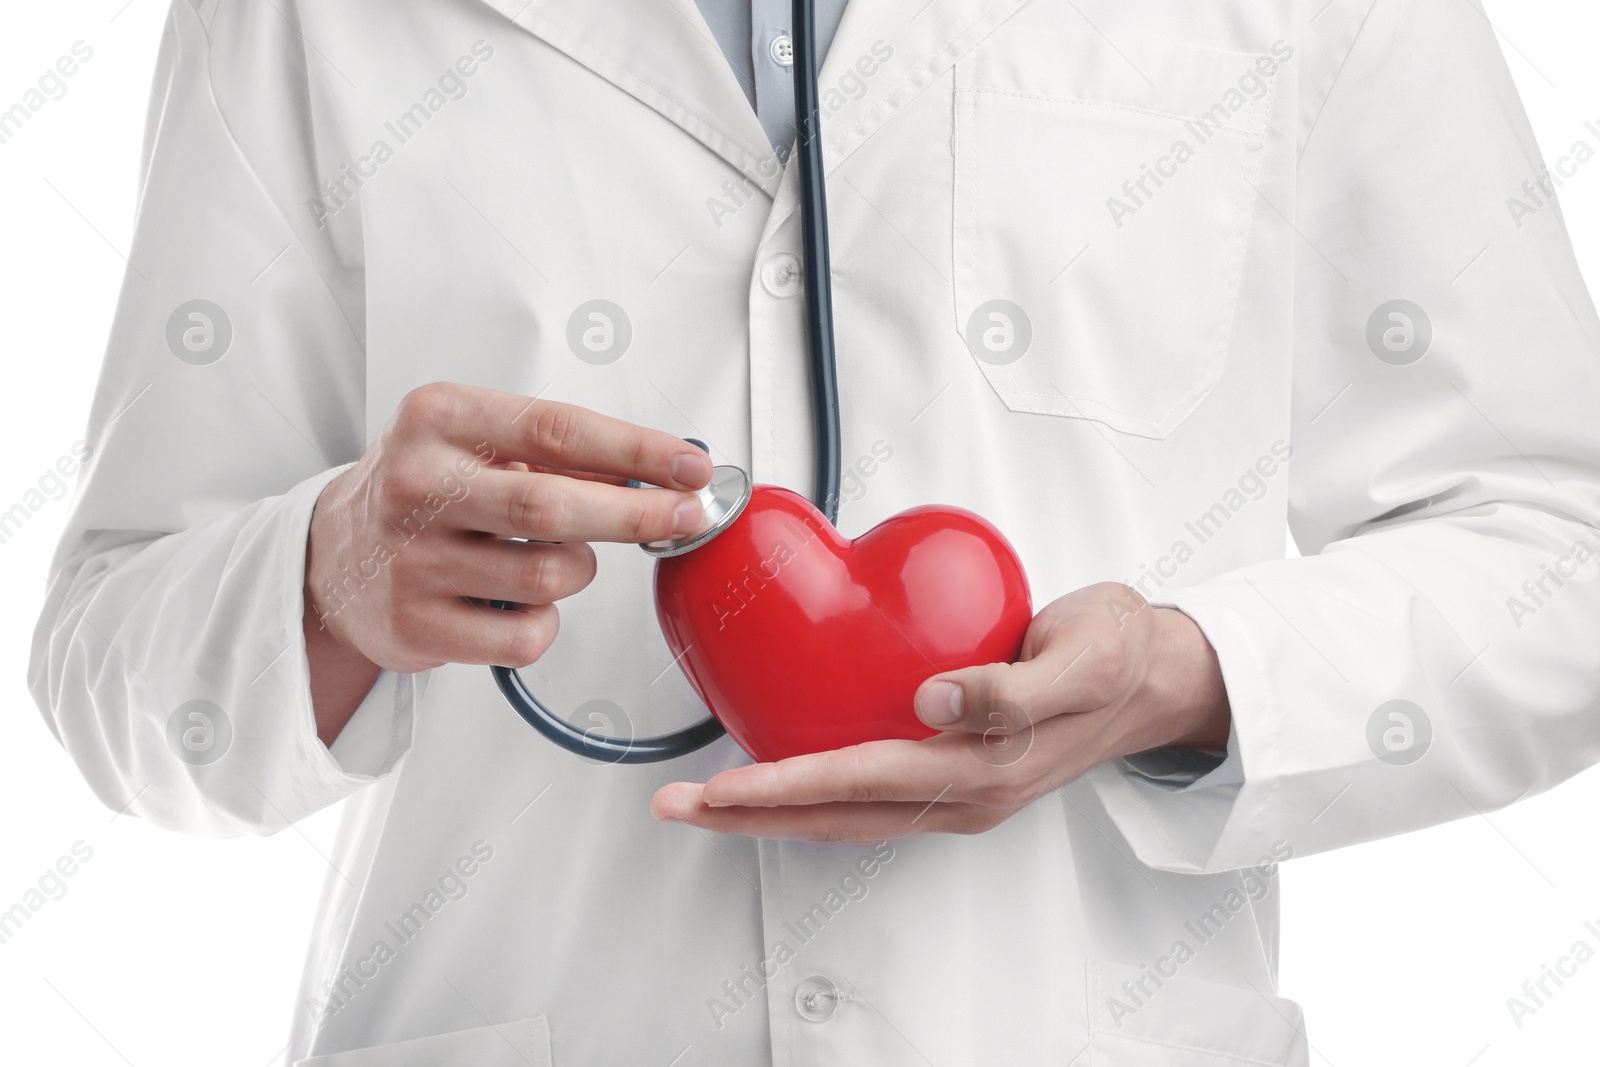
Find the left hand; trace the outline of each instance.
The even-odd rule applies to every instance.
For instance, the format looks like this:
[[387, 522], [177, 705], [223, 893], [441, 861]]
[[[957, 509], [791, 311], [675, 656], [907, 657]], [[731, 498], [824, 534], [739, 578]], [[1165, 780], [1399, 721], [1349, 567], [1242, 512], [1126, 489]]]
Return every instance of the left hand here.
[[1232, 727], [1228, 699], [1215, 652], [1196, 624], [1180, 611], [1152, 607], [1129, 586], [1102, 582], [1053, 601], [1031, 621], [1018, 663], [980, 666], [932, 676], [914, 696], [918, 716], [941, 734], [925, 740], [884, 740], [723, 771], [704, 783], [676, 782], [660, 788], [651, 800], [652, 815], [721, 832], [822, 842], [873, 842], [926, 832], [976, 833], [991, 829], [1037, 798], [1110, 759], [1165, 746], [1224, 747]]

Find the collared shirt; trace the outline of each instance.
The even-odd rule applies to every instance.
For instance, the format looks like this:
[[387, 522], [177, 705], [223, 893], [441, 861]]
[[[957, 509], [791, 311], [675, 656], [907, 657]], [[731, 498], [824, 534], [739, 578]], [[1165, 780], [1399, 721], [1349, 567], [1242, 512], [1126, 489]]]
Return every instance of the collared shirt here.
[[[775, 151], [785, 156], [795, 136], [793, 80], [792, 5], [789, 0], [696, 0], [701, 12], [757, 115]], [[846, 0], [817, 0], [815, 12], [818, 62], [825, 56], [844, 12]]]

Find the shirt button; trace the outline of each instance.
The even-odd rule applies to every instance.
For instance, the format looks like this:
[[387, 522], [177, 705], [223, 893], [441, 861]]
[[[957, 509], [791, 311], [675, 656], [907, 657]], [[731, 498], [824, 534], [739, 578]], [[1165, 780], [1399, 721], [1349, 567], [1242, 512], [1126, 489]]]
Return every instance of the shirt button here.
[[836, 985], [825, 977], [814, 975], [802, 980], [796, 988], [794, 1000], [797, 1013], [803, 1018], [812, 1022], [825, 1022], [833, 1016], [842, 997]]
[[770, 294], [780, 297], [793, 297], [803, 290], [803, 269], [800, 259], [792, 253], [780, 252], [769, 257], [763, 264], [761, 270], [761, 279], [763, 286]]
[[792, 67], [794, 59], [793, 42], [790, 34], [780, 34], [772, 40], [769, 50], [772, 60], [782, 67], [787, 68]]

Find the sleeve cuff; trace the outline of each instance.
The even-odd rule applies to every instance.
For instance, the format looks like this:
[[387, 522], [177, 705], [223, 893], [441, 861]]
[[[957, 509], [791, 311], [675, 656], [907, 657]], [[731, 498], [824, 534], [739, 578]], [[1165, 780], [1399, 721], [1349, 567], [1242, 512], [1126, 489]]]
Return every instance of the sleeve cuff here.
[[[1223, 839], [1232, 839], [1243, 822], [1260, 821], [1261, 799], [1252, 791], [1248, 805], [1256, 815], [1241, 808], [1251, 754], [1271, 745], [1270, 700], [1265, 671], [1247, 634], [1225, 607], [1208, 602], [1203, 596], [1180, 593], [1153, 605], [1178, 609], [1193, 618], [1217, 653], [1229, 699], [1233, 723], [1225, 756], [1210, 766], [1205, 755], [1191, 750], [1179, 757], [1174, 749], [1157, 750], [1101, 764], [1087, 775], [1109, 814], [1141, 861], [1154, 868], [1185, 873], [1202, 873], [1230, 868]], [[1246, 866], [1255, 860], [1246, 859], [1237, 866]]]
[[346, 775], [365, 778], [381, 777], [392, 770], [411, 743], [415, 676], [383, 670], [369, 691], [328, 750], [334, 761]]
[[282, 623], [293, 644], [298, 674], [297, 746], [315, 773], [332, 792], [342, 795], [391, 772], [411, 745], [418, 676], [383, 670], [331, 746], [325, 746], [319, 738], [310, 688], [310, 669], [304, 640], [303, 617], [305, 609], [304, 578], [311, 520], [316, 504], [327, 484], [351, 465], [347, 464], [330, 470], [297, 486], [290, 525], [294, 535], [286, 539], [282, 574], [285, 585], [281, 599], [286, 609]]

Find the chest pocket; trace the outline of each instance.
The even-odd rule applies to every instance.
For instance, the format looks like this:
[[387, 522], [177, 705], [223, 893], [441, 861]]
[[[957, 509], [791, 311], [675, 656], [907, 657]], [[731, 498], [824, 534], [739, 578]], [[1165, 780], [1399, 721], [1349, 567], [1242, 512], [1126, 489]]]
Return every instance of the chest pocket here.
[[1089, 1054], [1080, 1067], [1311, 1067], [1303, 1013], [1296, 1002], [1240, 985], [1231, 985], [1182, 976], [1153, 979], [1151, 967], [1090, 961], [1087, 966]]
[[978, 366], [1001, 399], [1012, 411], [1095, 420], [1124, 433], [1164, 438], [1200, 404], [1222, 375], [1256, 202], [1256, 180], [1284, 47], [1275, 55], [1228, 52], [1171, 41], [1118, 39], [1014, 19], [958, 64], [955, 72], [953, 268], [956, 324]]
[[299, 1060], [292, 1067], [469, 1067], [551, 1067], [549, 1023], [541, 1016], [504, 1023], [455, 1031], [396, 1043], [377, 1045]]

